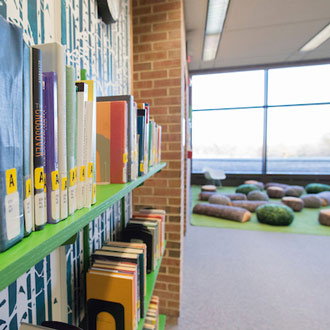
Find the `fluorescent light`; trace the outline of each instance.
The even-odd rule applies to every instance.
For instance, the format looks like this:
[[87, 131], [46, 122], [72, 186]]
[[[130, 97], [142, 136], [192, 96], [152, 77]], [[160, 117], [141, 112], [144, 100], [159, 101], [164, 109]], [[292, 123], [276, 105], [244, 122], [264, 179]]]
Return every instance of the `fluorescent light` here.
[[313, 50], [320, 46], [323, 43], [330, 37], [330, 24], [329, 24], [324, 28], [315, 36], [300, 49], [300, 51], [304, 52]]
[[208, 3], [207, 19], [206, 23], [204, 39], [203, 56], [203, 61], [208, 61], [213, 60], [216, 56], [217, 51], [221, 33], [223, 29], [224, 21], [226, 16], [229, 0], [209, 0]]
[[208, 61], [212, 60], [216, 57], [216, 53], [218, 48], [219, 38], [220, 40], [220, 34], [214, 34], [212, 35], [206, 35], [204, 41], [203, 60], [204, 61]]

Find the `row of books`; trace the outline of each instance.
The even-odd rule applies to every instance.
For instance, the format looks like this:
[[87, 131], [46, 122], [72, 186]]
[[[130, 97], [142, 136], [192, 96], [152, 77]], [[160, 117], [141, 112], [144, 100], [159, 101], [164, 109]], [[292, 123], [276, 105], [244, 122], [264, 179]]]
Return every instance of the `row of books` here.
[[[105, 242], [101, 249], [95, 251], [91, 257], [91, 265], [86, 276], [87, 299], [89, 326], [95, 327], [94, 321], [97, 329], [115, 329], [136, 330], [141, 318], [150, 315], [155, 316], [153, 312], [147, 313], [145, 309], [146, 281], [146, 276], [148, 272], [154, 270], [159, 259], [164, 250], [164, 238], [165, 212], [161, 210], [154, 210], [144, 209], [134, 214], [127, 227], [123, 232], [123, 242]], [[106, 311], [113, 315], [112, 317], [100, 314], [100, 311]], [[136, 243], [137, 240], [142, 243]]]
[[121, 95], [113, 96], [97, 97], [97, 172], [96, 177], [97, 183], [105, 184], [112, 183], [127, 183], [147, 173], [149, 168], [159, 163], [161, 158], [161, 126], [151, 119], [149, 105], [145, 103], [135, 103], [133, 95]]
[[29, 47], [23, 42], [22, 29], [0, 18], [0, 43], [7, 45], [0, 50], [0, 73], [3, 78], [0, 84], [0, 228], [0, 252], [7, 249], [35, 230], [42, 230], [46, 223], [57, 223], [83, 207], [89, 207], [96, 202], [96, 183], [124, 183], [129, 182], [148, 172], [149, 167], [160, 162], [161, 136], [161, 127], [151, 119], [148, 104], [136, 104], [132, 95], [95, 97], [95, 81], [86, 79], [83, 69], [81, 75], [82, 80], [77, 81], [74, 67], [66, 66], [65, 47], [58, 43], [50, 43]]
[[159, 297], [157, 296], [152, 296], [151, 299], [147, 313], [145, 319], [143, 327], [143, 330], [159, 330]]

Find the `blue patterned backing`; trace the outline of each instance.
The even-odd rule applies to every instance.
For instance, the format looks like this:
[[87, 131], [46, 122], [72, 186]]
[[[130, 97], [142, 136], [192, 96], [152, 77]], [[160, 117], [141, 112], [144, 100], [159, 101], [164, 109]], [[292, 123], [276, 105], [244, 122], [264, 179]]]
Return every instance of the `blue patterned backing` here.
[[[67, 45], [67, 64], [76, 68], [77, 80], [81, 68], [85, 68], [87, 72], [87, 78], [96, 80], [96, 95], [129, 94], [130, 83], [129, 0], [122, 0], [121, 18], [116, 24], [106, 25], [97, 18], [97, 6], [95, 0], [61, 0], [57, 1], [49, 0], [0, 0], [0, 15], [6, 19], [22, 28], [24, 39], [29, 45], [52, 42], [56, 39], [55, 22], [55, 11], [54, 4], [61, 4], [60, 24], [61, 28], [61, 43]], [[84, 271], [84, 234], [81, 230], [74, 244], [58, 249], [37, 264], [8, 287], [0, 292], [0, 330], [17, 330], [21, 321], [39, 324], [44, 320], [59, 319], [66, 320], [71, 324], [78, 324], [83, 317], [85, 312]], [[88, 243], [91, 252], [100, 247], [105, 240], [116, 238], [115, 231], [119, 232], [121, 228], [121, 203], [119, 202], [90, 223]], [[62, 283], [58, 271], [63, 268], [66, 283]], [[65, 300], [68, 304], [63, 313], [59, 311], [59, 304], [66, 304]], [[64, 260], [65, 267], [61, 267], [61, 260]], [[129, 210], [125, 207], [126, 218]], [[125, 202], [126, 206], [130, 197]], [[65, 291], [61, 291], [64, 285]]]

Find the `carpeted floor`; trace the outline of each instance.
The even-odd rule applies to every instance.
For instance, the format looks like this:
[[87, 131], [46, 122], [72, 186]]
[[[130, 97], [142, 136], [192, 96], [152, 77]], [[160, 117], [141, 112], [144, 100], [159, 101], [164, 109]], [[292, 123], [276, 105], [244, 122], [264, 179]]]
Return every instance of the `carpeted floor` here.
[[[266, 231], [288, 233], [294, 233], [316, 235], [330, 235], [330, 227], [320, 225], [318, 221], [318, 216], [320, 209], [309, 209], [305, 208], [300, 212], [295, 212], [295, 218], [293, 222], [290, 226], [272, 226], [259, 223], [254, 213], [253, 213], [250, 221], [243, 223], [207, 216], [193, 214], [191, 218], [191, 224], [195, 226], [199, 226], [214, 227], [236, 229]], [[198, 202], [198, 195], [200, 191], [200, 186], [192, 186], [192, 207]], [[219, 187], [217, 191], [225, 193], [231, 193], [235, 191], [235, 187]], [[330, 209], [329, 205], [328, 207], [324, 207], [321, 209]], [[278, 202], [280, 200], [273, 200]]]
[[166, 324], [166, 330], [207, 330], [211, 329], [222, 330], [326, 330], [330, 329], [330, 315], [329, 311], [330, 301], [330, 258], [329, 254], [330, 244], [330, 238], [326, 236], [321, 236], [275, 233], [271, 232], [236, 230], [189, 226], [184, 243], [183, 280], [181, 314], [177, 325], [173, 325], [169, 319]]
[[184, 242], [183, 281], [181, 315], [177, 325], [171, 324], [171, 320], [166, 321], [166, 330], [206, 330], [211, 329], [222, 330], [326, 330], [330, 329], [330, 315], [329, 311], [330, 301], [330, 237], [324, 236], [274, 233], [276, 232], [236, 230], [192, 226], [188, 225], [186, 238]]

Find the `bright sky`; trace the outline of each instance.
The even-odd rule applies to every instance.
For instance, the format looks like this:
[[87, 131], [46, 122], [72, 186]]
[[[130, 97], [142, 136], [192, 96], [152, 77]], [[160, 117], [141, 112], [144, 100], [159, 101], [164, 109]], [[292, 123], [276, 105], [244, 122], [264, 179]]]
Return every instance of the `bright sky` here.
[[[263, 109], [258, 109], [242, 110], [193, 112], [193, 139], [194, 157], [208, 157], [212, 158], [227, 157], [260, 157], [261, 153], [263, 130]], [[312, 107], [294, 107], [269, 109], [268, 124], [268, 143], [270, 155], [281, 157], [295, 156], [298, 149], [318, 147], [328, 137], [330, 141], [330, 105]], [[192, 80], [192, 102], [193, 110], [200, 109], [262, 106], [264, 102], [264, 70], [194, 76]], [[330, 102], [330, 65], [312, 66], [269, 70], [268, 83], [269, 81], [268, 100], [269, 105], [313, 103]], [[328, 154], [330, 156], [330, 145]]]

